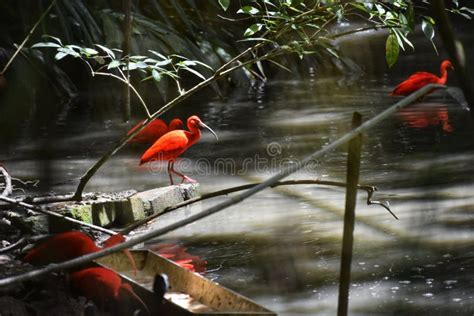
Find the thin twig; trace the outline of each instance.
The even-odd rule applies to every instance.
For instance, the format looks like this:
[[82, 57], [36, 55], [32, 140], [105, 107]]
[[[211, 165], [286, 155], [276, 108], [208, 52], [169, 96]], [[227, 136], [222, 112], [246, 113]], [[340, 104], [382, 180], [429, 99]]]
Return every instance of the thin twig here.
[[11, 204], [20, 206], [27, 209], [40, 213], [48, 215], [83, 226], [87, 227], [91, 229], [105, 233], [109, 235], [114, 235], [117, 233], [108, 229], [95, 225], [91, 224], [69, 217], [60, 214], [49, 210], [45, 210], [40, 207], [23, 202], [4, 196], [0, 196], [0, 200], [4, 201]]
[[10, 245], [0, 249], [0, 254], [2, 254], [10, 252], [30, 243], [34, 243], [49, 236], [50, 235], [37, 235], [33, 236], [28, 236], [20, 238], [19, 240], [14, 243]]
[[16, 51], [15, 52], [6, 64], [0, 73], [0, 74], [4, 74], [10, 65], [24, 46], [26, 43], [30, 38], [36, 29], [49, 12], [52, 8], [56, 2], [56, 0], [53, 0], [48, 7], [43, 13], [35, 24], [25, 38], [22, 43], [18, 46]]
[[316, 159], [341, 146], [384, 120], [400, 109], [416, 101], [417, 99], [438, 88], [446, 88], [446, 86], [434, 84], [429, 84], [403, 99], [365, 123], [325, 147], [306, 156], [303, 160], [287, 166], [278, 173], [256, 186], [202, 211], [164, 227], [148, 232], [117, 245], [89, 254], [57, 264], [53, 264], [22, 274], [5, 278], [0, 280], [0, 287], [32, 279], [53, 272], [74, 267], [128, 248], [165, 234], [237, 204], [246, 199], [271, 186], [276, 184], [280, 180], [304, 167]]
[[394, 214], [390, 208], [390, 204], [389, 201], [376, 201], [372, 200], [373, 193], [378, 189], [374, 186], [372, 191], [366, 191], [368, 192], [367, 205], [375, 204], [384, 207], [394, 218], [398, 220], [399, 218]]

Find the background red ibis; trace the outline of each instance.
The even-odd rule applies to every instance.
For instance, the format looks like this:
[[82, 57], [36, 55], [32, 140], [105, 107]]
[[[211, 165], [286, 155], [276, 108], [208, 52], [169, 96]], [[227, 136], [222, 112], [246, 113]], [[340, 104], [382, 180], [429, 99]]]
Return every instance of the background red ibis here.
[[[133, 143], [153, 144], [155, 141], [168, 132], [174, 130], [179, 129], [183, 127], [183, 122], [179, 119], [174, 119], [169, 123], [169, 127], [162, 119], [155, 119], [128, 142]], [[135, 125], [127, 134], [128, 136], [132, 133], [143, 124], [144, 120], [142, 120]]]

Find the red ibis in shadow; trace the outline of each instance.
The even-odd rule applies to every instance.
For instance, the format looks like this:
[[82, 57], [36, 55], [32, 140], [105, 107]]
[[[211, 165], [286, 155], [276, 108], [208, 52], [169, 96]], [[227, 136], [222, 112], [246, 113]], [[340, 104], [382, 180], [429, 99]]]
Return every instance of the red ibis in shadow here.
[[399, 95], [406, 96], [429, 84], [439, 84], [444, 85], [448, 78], [448, 69], [453, 69], [452, 63], [448, 60], [444, 60], [441, 64], [440, 69], [440, 77], [428, 72], [417, 72], [413, 74], [407, 79], [395, 87], [395, 88], [390, 95], [394, 96]]
[[[179, 119], [174, 118], [168, 125], [161, 119], [156, 119], [151, 122], [142, 130], [129, 141], [131, 143], [152, 144], [158, 139], [165, 134], [170, 131], [182, 128], [184, 123]], [[127, 134], [128, 136], [132, 133], [144, 123], [144, 119], [135, 125]]]

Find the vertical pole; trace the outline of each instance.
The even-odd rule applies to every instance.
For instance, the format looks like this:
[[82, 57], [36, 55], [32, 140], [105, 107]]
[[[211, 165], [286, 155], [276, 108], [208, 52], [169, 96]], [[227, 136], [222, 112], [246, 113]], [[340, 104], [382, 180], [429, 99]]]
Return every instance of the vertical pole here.
[[[124, 17], [123, 32], [123, 41], [122, 46], [123, 54], [126, 58], [127, 69], [125, 73], [127, 81], [130, 81], [130, 73], [128, 69], [129, 58], [131, 49], [130, 50], [131, 42], [131, 28], [132, 24], [131, 15], [132, 0], [122, 0], [123, 4]], [[129, 86], [124, 84], [122, 89], [122, 118], [125, 123], [130, 119], [131, 111], [130, 88]]]
[[[337, 316], [344, 316], [348, 314], [348, 307], [350, 280], [353, 242], [353, 234], [355, 219], [355, 211], [357, 196], [357, 187], [359, 179], [360, 164], [362, 141], [362, 136], [361, 134], [349, 142], [346, 181], [347, 183], [344, 222], [343, 237], [341, 257], [339, 292], [338, 309]], [[356, 128], [360, 126], [362, 121], [362, 117], [359, 113], [355, 112], [352, 119], [352, 129]]]

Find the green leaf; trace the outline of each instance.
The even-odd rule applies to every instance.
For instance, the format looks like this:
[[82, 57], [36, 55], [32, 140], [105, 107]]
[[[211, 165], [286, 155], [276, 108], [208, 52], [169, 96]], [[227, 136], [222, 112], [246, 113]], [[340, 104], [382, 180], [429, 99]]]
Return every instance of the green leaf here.
[[59, 52], [55, 55], [55, 59], [59, 61], [60, 60], [66, 56], [70, 54], [63, 52], [59, 51], [61, 52]]
[[386, 44], [386, 60], [389, 67], [392, 67], [396, 62], [398, 58], [399, 52], [399, 45], [396, 37], [394, 34], [390, 34], [387, 39]]
[[54, 48], [58, 48], [62, 46], [60, 45], [55, 43], [49, 42], [40, 42], [31, 46], [31, 48], [49, 48], [53, 47]]
[[399, 47], [403, 50], [405, 50], [403, 42], [402, 37], [398, 31], [397, 29], [393, 29], [391, 35], [392, 33], [395, 37], [397, 41]]
[[57, 37], [52, 36], [48, 35], [43, 35], [42, 38], [50, 38], [58, 42], [58, 44], [62, 45], [61, 46], [63, 45], [60, 39]]
[[113, 51], [110, 49], [102, 45], [97, 44], [93, 44], [103, 50], [110, 58], [115, 59], [115, 55]]
[[144, 69], [148, 68], [148, 66], [145, 62], [141, 61], [140, 61], [136, 62], [136, 64], [137, 68]]
[[462, 7], [461, 6], [460, 11], [465, 11], [472, 15], [474, 15], [474, 10], [470, 8], [466, 7]]
[[120, 61], [116, 60], [113, 60], [112, 63], [111, 61], [107, 67], [107, 69], [111, 69], [119, 67], [121, 65]]
[[369, 1], [370, 2], [364, 1], [364, 3], [363, 4], [367, 11], [370, 11], [368, 12], [372, 11], [373, 7], [373, 3]]
[[424, 19], [422, 22], [422, 28], [423, 32], [427, 38], [431, 41], [433, 40], [435, 34], [433, 26], [430, 22]]
[[228, 11], [226, 10], [228, 9], [230, 4], [230, 0], [218, 0], [218, 2], [221, 7], [224, 11]]
[[98, 51], [91, 48], [84, 48], [83, 47], [82, 52], [87, 56], [97, 55], [98, 53]]
[[257, 14], [261, 11], [260, 10], [254, 7], [250, 6], [243, 6], [242, 8], [237, 11], [237, 13], [243, 13], [253, 15]]
[[167, 59], [162, 61], [157, 62], [154, 66], [159, 67], [165, 66], [171, 63], [172, 62], [171, 59]]
[[127, 68], [127, 65], [125, 65], [124, 70], [128, 69], [129, 71], [134, 70], [138, 68], [136, 63], [132, 62], [130, 62], [129, 61], [128, 66]]
[[151, 53], [159, 57], [164, 60], [167, 60], [168, 58], [160, 53], [157, 52], [152, 50], [149, 50]]
[[160, 82], [162, 77], [161, 78], [161, 74], [155, 69], [152, 70], [152, 75], [153, 79], [157, 82]]
[[191, 60], [186, 60], [181, 63], [187, 66], [196, 66], [196, 62], [195, 62]]
[[253, 35], [262, 29], [263, 25], [258, 23], [256, 23], [247, 28], [244, 33], [244, 37], [252, 36]]
[[375, 4], [377, 10], [379, 14], [379, 15], [383, 15], [386, 11], [382, 5], [380, 4]]
[[422, 24], [422, 28], [423, 32], [425, 35], [430, 41], [436, 53], [438, 54], [438, 52], [435, 44], [433, 40], [435, 35], [435, 33], [432, 22], [431, 21], [423, 19]]
[[[58, 52], [65, 53], [63, 54], [70, 55], [77, 58], [80, 57], [81, 57], [79, 53], [75, 51], [73, 47], [72, 47], [64, 46], [66, 47], [62, 47], [58, 48]], [[61, 58], [64, 57], [63, 55]]]

